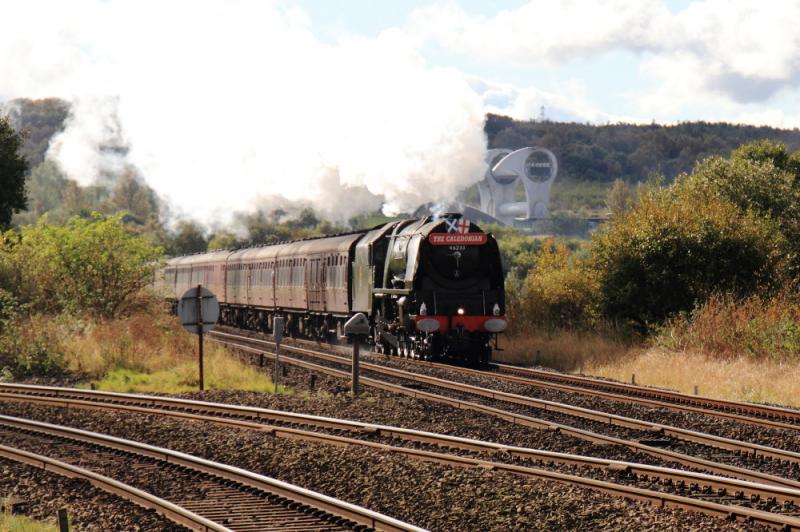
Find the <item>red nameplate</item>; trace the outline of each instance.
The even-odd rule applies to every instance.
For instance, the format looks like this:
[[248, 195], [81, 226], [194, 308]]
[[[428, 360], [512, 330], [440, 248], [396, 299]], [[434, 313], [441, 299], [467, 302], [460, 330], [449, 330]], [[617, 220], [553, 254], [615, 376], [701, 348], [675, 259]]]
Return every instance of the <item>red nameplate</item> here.
[[487, 233], [431, 233], [428, 238], [429, 242], [433, 245], [484, 245], [487, 241]]

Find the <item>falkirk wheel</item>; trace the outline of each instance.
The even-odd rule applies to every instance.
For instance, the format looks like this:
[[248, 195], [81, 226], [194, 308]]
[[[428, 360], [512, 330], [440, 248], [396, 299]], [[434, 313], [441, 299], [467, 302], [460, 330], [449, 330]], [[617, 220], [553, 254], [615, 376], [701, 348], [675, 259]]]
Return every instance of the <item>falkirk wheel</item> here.
[[[557, 174], [558, 168], [557, 159], [551, 151], [544, 148], [529, 147], [514, 151], [506, 149], [493, 149], [488, 151], [486, 157], [488, 168], [483, 179], [479, 184], [481, 210], [506, 224], [511, 225], [515, 218], [536, 219], [549, 218], [548, 206], [551, 186]], [[515, 195], [518, 185], [521, 181], [525, 194], [525, 201], [517, 201]]]

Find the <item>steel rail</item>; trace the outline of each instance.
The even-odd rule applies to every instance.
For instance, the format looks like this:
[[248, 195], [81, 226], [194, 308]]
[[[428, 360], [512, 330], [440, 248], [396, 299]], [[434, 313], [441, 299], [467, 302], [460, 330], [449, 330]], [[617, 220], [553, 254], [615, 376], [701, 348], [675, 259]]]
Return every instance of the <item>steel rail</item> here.
[[571, 375], [504, 364], [492, 363], [491, 366], [500, 370], [524, 374], [540, 380], [559, 382], [574, 385], [625, 393], [631, 396], [641, 396], [676, 403], [740, 413], [747, 413], [769, 419], [792, 421], [798, 424], [787, 424], [793, 429], [800, 430], [800, 410], [784, 407], [721, 399], [717, 399], [704, 396], [685, 394], [680, 392], [606, 380], [583, 376]]
[[[361, 367], [366, 370], [381, 374], [426, 384], [446, 389], [542, 410], [560, 413], [589, 420], [658, 434], [722, 449], [800, 464], [800, 453], [732, 439], [663, 424], [655, 423], [586, 408], [504, 392], [378, 365], [362, 362]], [[338, 355], [333, 355], [293, 346], [282, 345], [282, 350], [350, 366], [351, 361]], [[242, 341], [253, 344], [270, 345], [270, 341], [218, 332], [214, 337], [223, 337], [234, 338], [231, 344], [235, 345]]]
[[11, 427], [25, 431], [30, 431], [92, 444], [130, 453], [185, 467], [195, 471], [211, 475], [255, 489], [285, 498], [326, 512], [352, 522], [379, 530], [398, 532], [408, 531], [421, 532], [423, 529], [368, 509], [288, 483], [236, 467], [212, 461], [184, 453], [98, 433], [36, 421], [0, 415], [0, 425]]
[[48, 472], [71, 478], [85, 479], [98, 489], [118, 496], [141, 507], [152, 510], [177, 524], [196, 531], [232, 532], [230, 529], [180, 506], [149, 493], [98, 473], [39, 454], [29, 452], [4, 445], [0, 445], [0, 457], [35, 467]]
[[[466, 467], [480, 467], [535, 477], [540, 469], [435, 452], [396, 446], [318, 432], [263, 424], [264, 420], [289, 421], [299, 425], [345, 430], [354, 433], [373, 434], [446, 448], [500, 455], [564, 465], [584, 466], [627, 474], [657, 478], [673, 483], [694, 484], [722, 493], [736, 494], [740, 496], [787, 502], [793, 505], [800, 505], [800, 488], [789, 488], [664, 467], [527, 448], [398, 427], [252, 407], [195, 401], [165, 397], [154, 398], [174, 406], [208, 413], [202, 415], [119, 403], [154, 404], [152, 396], [21, 385], [41, 392], [58, 394], [54, 396], [31, 395], [27, 393], [0, 393], [0, 400], [42, 404], [71, 408], [103, 409], [164, 416], [264, 432], [275, 437], [336, 445], [361, 446], [409, 456], [416, 459]], [[261, 422], [254, 422], [218, 417], [224, 415], [253, 418]], [[113, 398], [115, 403], [99, 402]], [[77, 395], [83, 399], [63, 395]]]
[[[681, 394], [677, 392], [571, 375], [495, 363], [491, 363], [487, 366], [498, 371], [488, 371], [456, 365], [422, 360], [412, 360], [415, 365], [481, 377], [491, 376], [510, 382], [536, 387], [553, 389], [566, 392], [580, 394], [625, 403], [699, 414], [756, 426], [787, 430], [800, 430], [800, 412], [782, 407], [713, 399], [706, 397]], [[788, 423], [774, 419], [792, 419], [792, 415], [797, 415], [798, 424]], [[347, 356], [345, 347], [331, 344], [331, 348]], [[375, 358], [386, 356], [368, 351], [365, 355]], [[311, 343], [305, 340], [294, 339], [298, 344]], [[628, 395], [613, 392], [632, 390]], [[674, 401], [663, 400], [668, 396], [675, 396]], [[750, 416], [738, 412], [751, 412]], [[400, 360], [410, 360], [400, 357], [394, 357]], [[519, 373], [529, 376], [513, 375]], [[592, 384], [583, 384], [587, 380]]]
[[[420, 360], [413, 360], [414, 364], [480, 376], [495, 376], [508, 381], [604, 398], [611, 400], [701, 414], [753, 425], [790, 430], [800, 430], [800, 410], [779, 406], [712, 398], [706, 396], [686, 394], [671, 390], [642, 386], [580, 375], [573, 375], [493, 362], [487, 366], [498, 371], [489, 372], [451, 364]], [[346, 348], [340, 345], [330, 344], [330, 348], [346, 355]], [[362, 351], [362, 355], [377, 357], [386, 356], [370, 351]], [[300, 344], [312, 344], [309, 340], [291, 339]], [[237, 334], [221, 330], [214, 334]], [[253, 333], [253, 331], [233, 329], [241, 333]], [[513, 372], [524, 376], [512, 376]], [[408, 360], [398, 356], [398, 360]], [[256, 339], [260, 338], [243, 336], [247, 338]]]
[[[690, 467], [749, 481], [793, 488], [800, 487], [800, 482], [777, 476], [654, 447], [637, 442], [623, 439], [507, 411], [477, 403], [466, 401], [419, 390], [410, 389], [400, 385], [366, 377], [361, 377], [361, 383], [379, 389], [439, 403], [458, 408], [487, 414], [512, 423], [537, 429], [554, 431], [601, 445], [618, 445], [662, 459]], [[351, 373], [287, 356], [282, 356], [281, 361], [311, 371], [346, 379], [350, 378]], [[274, 359], [275, 355], [260, 348], [253, 348], [239, 344], [220, 342], [232, 347]]]
[[[491, 372], [449, 364], [415, 360], [414, 364], [473, 376], [484, 377], [491, 376], [506, 381], [535, 387], [552, 389], [631, 404], [636, 404], [682, 412], [694, 413], [761, 427], [766, 427], [785, 430], [800, 430], [800, 424], [787, 423], [763, 417], [753, 417], [724, 410], [719, 410], [660, 400], [645, 396], [627, 395], [605, 391], [598, 388], [587, 388], [570, 381], [571, 385], [554, 382], [535, 377], [525, 377], [497, 371]], [[489, 367], [498, 367], [496, 364]]]

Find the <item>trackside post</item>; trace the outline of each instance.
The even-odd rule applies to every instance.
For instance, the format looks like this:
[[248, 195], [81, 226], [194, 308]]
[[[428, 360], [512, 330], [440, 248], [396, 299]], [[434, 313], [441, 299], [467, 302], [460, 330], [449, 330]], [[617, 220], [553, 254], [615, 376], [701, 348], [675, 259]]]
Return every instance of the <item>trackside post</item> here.
[[351, 389], [354, 396], [359, 395], [359, 374], [360, 342], [369, 334], [370, 330], [369, 321], [363, 313], [357, 313], [346, 322], [344, 328], [345, 335], [349, 338], [353, 345], [352, 366], [352, 376]]
[[203, 361], [204, 357], [203, 350], [203, 329], [202, 325], [203, 321], [202, 304], [202, 287], [199, 283], [196, 290], [196, 302], [198, 321], [200, 325], [198, 328], [198, 353], [199, 375], [199, 390], [204, 391], [204, 366]]
[[280, 375], [280, 347], [284, 332], [284, 317], [275, 317], [273, 320], [273, 336], [276, 346], [276, 354], [274, 372], [274, 377], [273, 379], [275, 387], [275, 393], [278, 393], [279, 389]]
[[198, 284], [196, 287], [190, 288], [184, 293], [178, 304], [178, 315], [184, 328], [189, 332], [198, 335], [199, 390], [204, 390], [204, 374], [203, 333], [213, 329], [219, 317], [219, 305], [216, 298], [212, 292]]

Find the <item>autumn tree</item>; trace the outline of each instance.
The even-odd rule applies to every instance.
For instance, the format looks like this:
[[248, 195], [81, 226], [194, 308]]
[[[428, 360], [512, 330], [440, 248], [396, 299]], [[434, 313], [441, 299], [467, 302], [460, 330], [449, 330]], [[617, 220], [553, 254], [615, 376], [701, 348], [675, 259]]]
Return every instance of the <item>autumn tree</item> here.
[[595, 273], [600, 308], [605, 317], [630, 323], [643, 330], [677, 313], [689, 311], [715, 293], [722, 292], [741, 297], [756, 293], [766, 293], [780, 281], [785, 262], [781, 254], [783, 240], [772, 221], [753, 212], [743, 212], [729, 200], [698, 192], [680, 183], [667, 188], [646, 191], [634, 208], [616, 218], [593, 237], [590, 270]]

